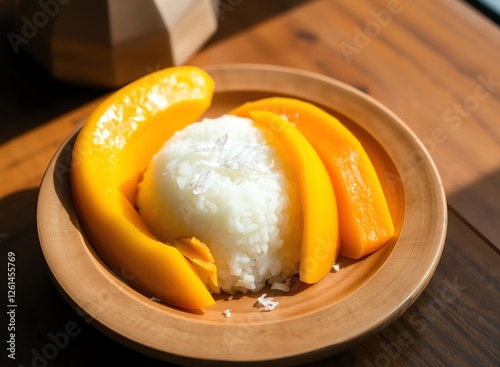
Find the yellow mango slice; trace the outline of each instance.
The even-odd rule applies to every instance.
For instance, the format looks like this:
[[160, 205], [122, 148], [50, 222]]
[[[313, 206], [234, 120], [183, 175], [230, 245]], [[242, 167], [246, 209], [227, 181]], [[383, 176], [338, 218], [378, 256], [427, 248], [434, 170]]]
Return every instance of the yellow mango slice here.
[[330, 272], [339, 252], [339, 242], [337, 209], [334, 191], [329, 176], [321, 159], [311, 145], [300, 132], [287, 121], [275, 113], [264, 111], [249, 111], [250, 116], [258, 127], [266, 130], [268, 140], [277, 138], [282, 144], [294, 165], [299, 183], [303, 220], [303, 236], [301, 245], [300, 280], [308, 284], [316, 283]]
[[214, 85], [212, 79], [202, 70], [192, 67], [173, 67], [149, 75], [132, 83], [116, 92], [100, 104], [88, 118], [78, 135], [73, 148], [71, 180], [73, 199], [83, 227], [88, 237], [106, 263], [119, 274], [126, 274], [126, 279], [133, 286], [150, 296], [156, 297], [169, 304], [184, 308], [199, 308], [211, 305], [215, 302], [192, 265], [174, 246], [159, 242], [151, 233], [134, 207], [137, 184], [152, 157], [172, 134], [195, 121], [210, 106]]
[[209, 280], [216, 287], [218, 287], [217, 268], [215, 264], [215, 260], [209, 248], [205, 243], [194, 237], [181, 237], [174, 239], [174, 246], [187, 258], [193, 263], [200, 277], [205, 283]]
[[292, 98], [274, 97], [243, 104], [229, 113], [243, 117], [249, 117], [253, 110], [268, 110], [287, 117], [305, 137], [310, 142], [321, 158], [329, 174], [334, 187], [339, 213], [339, 227], [341, 243], [340, 254], [350, 258], [358, 259], [377, 250], [394, 235], [394, 227], [382, 187], [372, 163], [360, 142], [340, 121], [315, 105]]

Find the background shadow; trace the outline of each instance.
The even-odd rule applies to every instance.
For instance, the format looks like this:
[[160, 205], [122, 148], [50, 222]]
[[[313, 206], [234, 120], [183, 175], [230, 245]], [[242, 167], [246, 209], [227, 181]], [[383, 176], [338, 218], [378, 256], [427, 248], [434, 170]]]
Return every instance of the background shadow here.
[[[500, 218], [499, 214], [500, 210], [500, 202], [499, 198], [500, 188], [500, 168], [484, 176], [479, 180], [458, 191], [451, 193], [448, 198], [450, 210], [458, 217], [473, 231], [494, 249], [498, 253], [500, 253], [500, 242], [499, 238]], [[473, 210], [466, 210], [463, 208], [470, 208]]]
[[[0, 0], [0, 144], [88, 102], [109, 93], [112, 89], [102, 89], [68, 84], [54, 79], [41, 67], [33, 60], [22, 52], [15, 52], [7, 36], [11, 32], [16, 33], [13, 10], [13, 0]], [[242, 0], [238, 1], [220, 0], [218, 24], [218, 29], [202, 50], [271, 17], [275, 16], [296, 6], [307, 2], [309, 0]]]

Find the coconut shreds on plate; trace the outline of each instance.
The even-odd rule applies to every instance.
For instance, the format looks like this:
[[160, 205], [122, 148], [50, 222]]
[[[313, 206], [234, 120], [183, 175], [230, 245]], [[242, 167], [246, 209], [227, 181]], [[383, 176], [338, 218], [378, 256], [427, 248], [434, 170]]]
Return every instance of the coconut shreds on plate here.
[[278, 290], [284, 292], [289, 292], [290, 290], [290, 286], [284, 283], [280, 283], [276, 282], [271, 284], [271, 290]]
[[270, 311], [274, 309], [279, 303], [275, 301], [274, 302], [272, 297], [267, 297], [266, 299], [267, 294], [263, 293], [257, 300], [258, 304], [262, 305], [264, 307], [264, 311]]
[[290, 292], [291, 278], [287, 278], [284, 282], [275, 282], [271, 284], [271, 290], [278, 290], [284, 292]]
[[231, 315], [231, 310], [229, 309], [227, 309], [223, 311], [223, 315], [227, 318], [231, 316], [232, 314]]
[[162, 300], [158, 298], [153, 296], [153, 297], [150, 298], [151, 301], [158, 302], [162, 302]]

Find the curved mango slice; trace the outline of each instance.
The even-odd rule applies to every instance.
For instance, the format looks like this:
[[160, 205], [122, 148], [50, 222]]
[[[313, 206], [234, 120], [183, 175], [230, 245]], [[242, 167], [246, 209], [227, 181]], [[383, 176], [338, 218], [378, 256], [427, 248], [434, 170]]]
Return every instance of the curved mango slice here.
[[258, 127], [266, 130], [268, 134], [268, 140], [277, 137], [290, 157], [295, 167], [299, 184], [304, 225], [301, 249], [300, 274], [300, 280], [308, 284], [316, 283], [329, 273], [338, 255], [340, 246], [339, 241], [336, 199], [330, 179], [321, 159], [314, 149], [301, 133], [286, 120], [274, 113], [265, 111], [249, 111], [250, 116]]
[[79, 133], [74, 145], [72, 159], [71, 185], [75, 205], [85, 232], [100, 255], [110, 267], [120, 274], [125, 274], [128, 282], [139, 290], [172, 305], [184, 308], [199, 308], [214, 304], [213, 299], [190, 262], [173, 246], [159, 242], [151, 233], [134, 208], [137, 183], [153, 156], [173, 133], [195, 121], [210, 106], [214, 85], [212, 79], [202, 70], [192, 67], [174, 67], [151, 74], [121, 89], [109, 97], [93, 111]]
[[205, 243], [194, 237], [181, 237], [174, 239], [174, 245], [194, 266], [200, 277], [206, 285], [210, 279], [211, 284], [217, 289], [218, 285], [217, 268], [215, 264], [215, 260], [209, 248]]
[[373, 165], [361, 144], [353, 134], [338, 120], [323, 110], [309, 103], [291, 98], [274, 97], [246, 103], [229, 112], [240, 117], [247, 117], [255, 110], [266, 110], [285, 115], [297, 128], [311, 144], [320, 156], [329, 174], [334, 187], [339, 213], [339, 227], [341, 243], [340, 254], [350, 258], [358, 259], [377, 250], [394, 235], [394, 227], [382, 188]]

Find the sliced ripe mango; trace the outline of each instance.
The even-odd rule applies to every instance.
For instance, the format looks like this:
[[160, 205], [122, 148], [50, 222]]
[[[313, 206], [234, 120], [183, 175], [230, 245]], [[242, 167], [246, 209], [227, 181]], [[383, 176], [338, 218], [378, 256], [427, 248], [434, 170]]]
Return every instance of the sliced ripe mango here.
[[184, 308], [199, 308], [214, 304], [213, 299], [192, 265], [175, 247], [159, 242], [151, 233], [134, 207], [137, 183], [153, 156], [173, 133], [195, 121], [210, 106], [214, 85], [212, 79], [202, 70], [192, 67], [175, 67], [151, 74], [119, 90], [100, 104], [89, 117], [79, 133], [74, 145], [72, 159], [71, 185], [75, 205], [85, 232], [100, 255], [110, 267], [120, 274], [127, 274], [127, 279], [130, 284], [148, 295], [156, 297], [169, 304]]
[[341, 242], [340, 254], [351, 258], [358, 259], [377, 250], [394, 235], [394, 227], [383, 190], [373, 165], [363, 147], [356, 137], [337, 119], [315, 105], [306, 102], [291, 98], [274, 97], [246, 103], [229, 112], [240, 117], [249, 117], [253, 110], [265, 110], [285, 115], [309, 141], [321, 158], [329, 174], [334, 187], [339, 211], [339, 226]]
[[[337, 208], [334, 191], [328, 174], [322, 161], [312, 146], [299, 131], [286, 120], [274, 113], [266, 111], [249, 111], [249, 115], [254, 121], [257, 127], [266, 129], [269, 140], [276, 138], [282, 143], [295, 167], [300, 191], [303, 220], [303, 236], [301, 245], [300, 280], [308, 284], [316, 283], [330, 272], [339, 252], [339, 242]], [[273, 135], [269, 136], [270, 131]]]
[[215, 264], [215, 260], [209, 248], [205, 243], [194, 237], [179, 237], [174, 240], [174, 245], [181, 253], [184, 256], [193, 263], [201, 279], [206, 283], [210, 279], [211, 283], [216, 287], [218, 287], [217, 269]]

